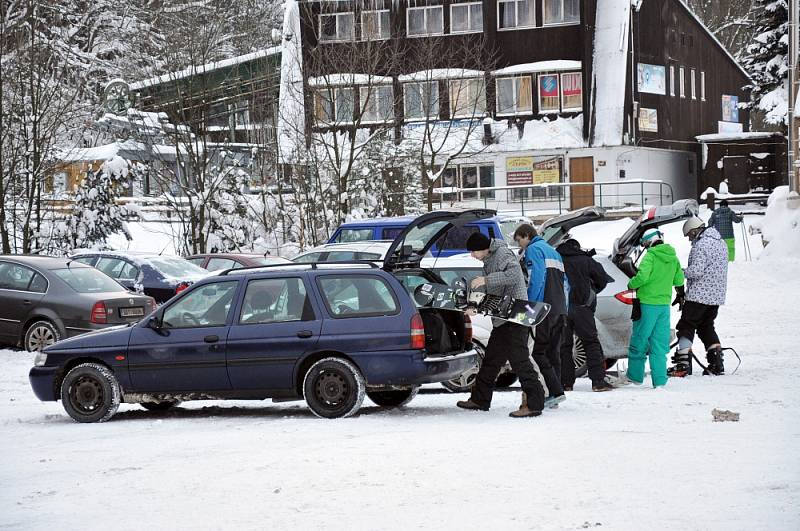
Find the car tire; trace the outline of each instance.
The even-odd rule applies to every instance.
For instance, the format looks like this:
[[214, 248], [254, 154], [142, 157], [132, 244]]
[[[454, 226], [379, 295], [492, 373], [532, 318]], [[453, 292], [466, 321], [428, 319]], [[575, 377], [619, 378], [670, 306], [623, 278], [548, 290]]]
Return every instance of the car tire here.
[[303, 383], [303, 391], [304, 397], [309, 407], [314, 414], [323, 418], [342, 418], [351, 416], [359, 409], [363, 401], [365, 393], [365, 380], [356, 366], [345, 359], [330, 357], [315, 362], [306, 373]]
[[179, 405], [182, 401], [174, 401], [148, 402], [139, 403], [143, 408], [149, 411], [167, 411]]
[[415, 398], [419, 390], [419, 385], [409, 389], [384, 391], [367, 391], [366, 394], [372, 402], [381, 407], [388, 408], [398, 408], [406, 405]]
[[442, 386], [449, 391], [455, 393], [460, 393], [469, 392], [474, 383], [483, 360], [485, 356], [485, 347], [477, 342], [473, 341], [473, 346], [478, 354], [478, 363], [474, 366], [468, 369], [456, 378], [441, 382]]
[[61, 339], [61, 335], [58, 329], [52, 322], [45, 320], [39, 320], [31, 324], [25, 332], [23, 339], [23, 345], [26, 351], [31, 352], [40, 351], [53, 344]]
[[518, 379], [516, 373], [512, 372], [506, 372], [499, 375], [496, 380], [495, 384], [496, 388], [507, 388], [513, 385]]
[[110, 419], [116, 412], [121, 401], [121, 389], [117, 379], [111, 370], [104, 366], [96, 363], [85, 363], [75, 367], [68, 372], [61, 384], [61, 398], [63, 407], [71, 418], [81, 423], [104, 422]]

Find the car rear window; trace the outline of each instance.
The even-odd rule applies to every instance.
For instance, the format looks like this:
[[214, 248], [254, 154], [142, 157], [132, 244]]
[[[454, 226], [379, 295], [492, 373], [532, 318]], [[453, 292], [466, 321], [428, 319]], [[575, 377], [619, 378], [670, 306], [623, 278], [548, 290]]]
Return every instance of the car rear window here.
[[156, 270], [169, 277], [180, 278], [188, 276], [204, 276], [208, 274], [207, 271], [181, 258], [171, 258], [162, 256], [158, 257], [149, 258], [148, 261]]
[[126, 291], [122, 286], [112, 279], [98, 270], [90, 267], [75, 267], [71, 268], [57, 269], [52, 272], [61, 279], [74, 290], [79, 293], [113, 292]]
[[365, 228], [363, 229], [341, 229], [334, 241], [338, 243], [344, 243], [373, 240], [373, 228]]
[[392, 315], [398, 313], [398, 304], [390, 287], [382, 278], [370, 276], [331, 276], [319, 276], [318, 281], [327, 307], [332, 317], [337, 318], [343, 318], [365, 316]]

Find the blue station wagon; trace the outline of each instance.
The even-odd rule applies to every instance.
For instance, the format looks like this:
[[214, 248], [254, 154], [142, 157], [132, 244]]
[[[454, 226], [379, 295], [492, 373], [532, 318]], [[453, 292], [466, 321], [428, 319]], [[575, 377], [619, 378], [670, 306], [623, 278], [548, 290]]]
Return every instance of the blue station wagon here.
[[[67, 413], [78, 422], [97, 422], [111, 419], [121, 402], [138, 403], [150, 410], [168, 409], [187, 399], [305, 399], [310, 409], [321, 418], [349, 417], [359, 409], [365, 394], [379, 406], [396, 407], [411, 401], [421, 384], [450, 380], [475, 365], [478, 356], [471, 343], [471, 320], [460, 312], [417, 307], [401, 279], [417, 274], [436, 282], [424, 269], [404, 268], [401, 276], [370, 263], [346, 264], [291, 264], [229, 270], [197, 282], [159, 308], [139, 323], [61, 341], [39, 353], [29, 376], [35, 395], [43, 401], [61, 400]], [[401, 261], [402, 253], [395, 254], [395, 268]]]

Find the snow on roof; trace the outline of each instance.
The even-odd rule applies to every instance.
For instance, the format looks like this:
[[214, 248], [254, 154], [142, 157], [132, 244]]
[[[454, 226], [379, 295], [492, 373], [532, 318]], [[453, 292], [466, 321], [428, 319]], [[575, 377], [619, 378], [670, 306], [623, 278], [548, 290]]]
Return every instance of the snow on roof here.
[[112, 143], [94, 147], [66, 149], [62, 150], [59, 159], [64, 162], [82, 162], [105, 161], [110, 160], [117, 156], [120, 151], [127, 150], [134, 151], [144, 149], [143, 144], [130, 140], [118, 141]]
[[479, 70], [475, 70], [459, 68], [450, 68], [448, 69], [435, 69], [419, 71], [398, 76], [398, 82], [415, 82], [453, 79], [483, 77], [484, 73]]
[[764, 139], [778, 136], [782, 136], [781, 133], [775, 132], [740, 132], [738, 133], [726, 133], [708, 134], [695, 136], [695, 139], [702, 143], [709, 142], [715, 142], [737, 140], [743, 140]]
[[347, 86], [362, 85], [389, 84], [393, 82], [391, 77], [366, 74], [348, 73], [339, 73], [335, 74], [328, 74], [308, 79], [308, 86], [313, 87]]
[[592, 144], [596, 146], [621, 145], [623, 132], [626, 79], [628, 43], [629, 30], [628, 26], [631, 0], [598, 0], [596, 17], [595, 44], [592, 91], [594, 95], [594, 131]]
[[553, 60], [549, 61], [541, 61], [529, 63], [514, 65], [496, 70], [491, 73], [495, 76], [517, 74], [539, 72], [548, 72], [566, 70], [574, 70], [581, 69], [582, 65], [581, 61], [569, 60]]
[[130, 85], [130, 90], [139, 90], [163, 83], [174, 81], [195, 75], [213, 71], [222, 68], [233, 66], [255, 60], [281, 53], [281, 46], [276, 46], [239, 56], [198, 66], [191, 66], [183, 70], [172, 72], [140, 81]]

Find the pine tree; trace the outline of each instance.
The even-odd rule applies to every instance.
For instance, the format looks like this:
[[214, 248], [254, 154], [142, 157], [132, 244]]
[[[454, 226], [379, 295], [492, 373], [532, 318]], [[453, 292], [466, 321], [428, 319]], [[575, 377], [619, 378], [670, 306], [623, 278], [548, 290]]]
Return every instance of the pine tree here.
[[788, 60], [788, 9], [786, 0], [756, 0], [753, 7], [752, 16], [756, 24], [753, 41], [747, 48], [743, 63], [754, 82], [746, 87], [752, 91], [750, 107], [765, 112], [765, 123], [788, 125]]

